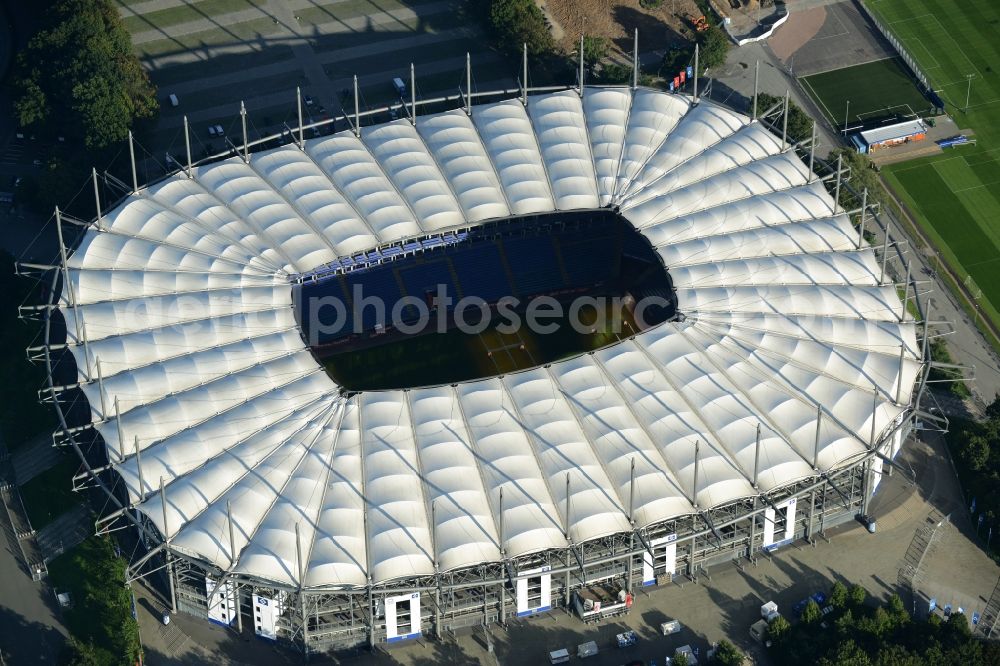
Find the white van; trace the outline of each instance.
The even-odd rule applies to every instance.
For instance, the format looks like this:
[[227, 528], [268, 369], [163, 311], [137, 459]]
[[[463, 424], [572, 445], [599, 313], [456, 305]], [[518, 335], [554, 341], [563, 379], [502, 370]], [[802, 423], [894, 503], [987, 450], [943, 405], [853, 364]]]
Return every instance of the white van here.
[[401, 78], [395, 77], [392, 81], [393, 86], [398, 96], [402, 98], [407, 94], [407, 89], [405, 84]]
[[176, 94], [171, 93], [168, 96], [169, 101], [172, 107], [177, 107], [179, 104], [179, 100]]

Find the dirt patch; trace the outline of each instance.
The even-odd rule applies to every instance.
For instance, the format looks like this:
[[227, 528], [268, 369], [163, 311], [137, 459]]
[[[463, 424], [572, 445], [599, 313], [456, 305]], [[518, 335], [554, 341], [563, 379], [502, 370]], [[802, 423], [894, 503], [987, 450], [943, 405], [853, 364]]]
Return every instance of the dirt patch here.
[[544, 0], [545, 8], [553, 23], [561, 27], [563, 34], [557, 41], [568, 52], [576, 49], [581, 32], [589, 36], [600, 36], [609, 39], [621, 53], [630, 55], [633, 47], [633, 31], [639, 29], [640, 52], [658, 51], [686, 42], [694, 36], [688, 17], [696, 17], [702, 14], [693, 0], [664, 0], [659, 8], [647, 10], [640, 6], [638, 0]]
[[768, 40], [768, 44], [776, 56], [784, 62], [792, 55], [817, 35], [825, 22], [827, 15], [826, 7], [820, 6], [800, 12], [796, 11], [789, 14], [788, 19], [784, 25], [780, 26], [773, 36]]

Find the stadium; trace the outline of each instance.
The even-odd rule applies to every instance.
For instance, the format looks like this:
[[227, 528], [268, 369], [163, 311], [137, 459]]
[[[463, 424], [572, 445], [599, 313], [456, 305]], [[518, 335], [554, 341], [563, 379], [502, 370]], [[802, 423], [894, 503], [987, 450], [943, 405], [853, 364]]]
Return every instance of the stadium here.
[[[365, 125], [360, 114], [326, 123], [307, 140], [300, 128], [285, 145], [249, 143], [140, 187], [85, 224], [53, 271], [43, 354], [62, 425], [55, 439], [76, 449], [86, 466], [86, 480], [110, 500], [97, 529], [134, 536], [141, 548], [129, 573], [159, 583], [172, 608], [292, 644], [307, 654], [525, 618], [565, 605], [587, 619], [630, 610], [633, 591], [815, 535], [868, 512], [868, 501], [911, 427], [927, 367], [907, 284], [903, 300], [864, 237], [864, 224], [878, 221], [867, 206], [847, 212], [834, 202], [842, 184], [839, 170], [819, 177], [782, 135], [780, 111], [752, 118], [697, 96], [633, 87], [583, 87], [469, 95], [457, 109], [420, 113], [414, 101], [407, 118]], [[349, 292], [358, 283], [388, 302], [424, 297], [440, 283], [491, 308], [505, 296], [624, 295], [624, 327], [550, 345], [530, 335], [478, 333], [459, 355], [437, 356], [404, 345], [431, 344], [432, 334], [401, 335], [364, 313], [318, 337], [309, 332], [307, 295]], [[654, 295], [666, 303], [651, 322], [639, 323], [628, 305]]]

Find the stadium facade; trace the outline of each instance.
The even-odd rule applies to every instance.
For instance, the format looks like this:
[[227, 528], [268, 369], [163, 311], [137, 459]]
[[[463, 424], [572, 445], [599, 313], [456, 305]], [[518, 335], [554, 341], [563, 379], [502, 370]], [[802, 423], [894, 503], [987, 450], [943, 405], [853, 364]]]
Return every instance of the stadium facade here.
[[[55, 270], [43, 354], [63, 426], [55, 438], [79, 451], [90, 477], [119, 506], [97, 522], [102, 531], [132, 524], [145, 550], [129, 571], [162, 578], [166, 598], [179, 610], [295, 644], [308, 653], [432, 634], [570, 607], [597, 585], [615, 585], [626, 593], [801, 539], [863, 514], [885, 467], [907, 436], [926, 374], [926, 351], [905, 302], [861, 232], [876, 219], [868, 208], [844, 212], [826, 190], [841, 187], [840, 173], [817, 177], [775, 127], [703, 99], [639, 87], [589, 87], [542, 92], [328, 134], [274, 148], [259, 146], [186, 167], [132, 193], [89, 223]], [[672, 280], [679, 316], [600, 350], [517, 373], [443, 386], [360, 392], [343, 390], [323, 371], [304, 339], [293, 312], [293, 285], [322, 275], [386, 262], [436, 240], [503, 218], [611, 208], [655, 247]]]

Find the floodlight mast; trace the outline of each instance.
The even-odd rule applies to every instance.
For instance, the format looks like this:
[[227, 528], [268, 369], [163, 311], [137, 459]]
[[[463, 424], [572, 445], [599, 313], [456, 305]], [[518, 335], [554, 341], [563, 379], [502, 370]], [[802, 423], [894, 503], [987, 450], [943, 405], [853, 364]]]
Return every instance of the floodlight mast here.
[[584, 84], [584, 36], [582, 33], [580, 39], [579, 62], [579, 94], [582, 99]]
[[416, 105], [415, 66], [411, 61], [410, 66], [410, 82], [411, 104], [410, 109], [411, 123], [415, 128], [416, 122]]
[[755, 62], [754, 85], [752, 103], [752, 111], [751, 120], [757, 119], [758, 103], [759, 66], [759, 60]]

